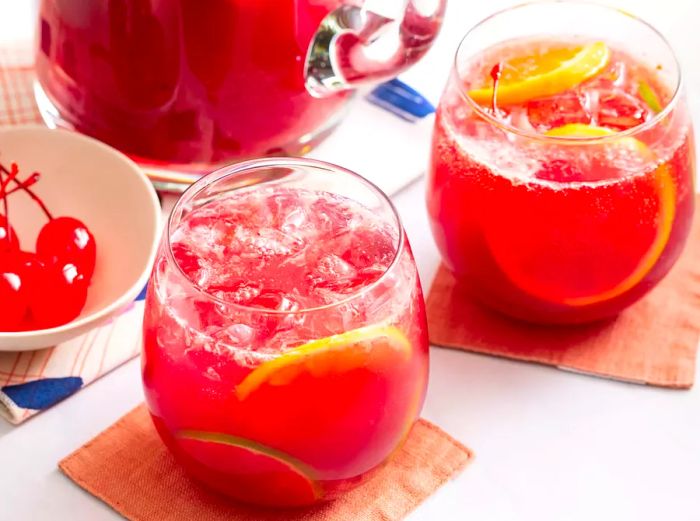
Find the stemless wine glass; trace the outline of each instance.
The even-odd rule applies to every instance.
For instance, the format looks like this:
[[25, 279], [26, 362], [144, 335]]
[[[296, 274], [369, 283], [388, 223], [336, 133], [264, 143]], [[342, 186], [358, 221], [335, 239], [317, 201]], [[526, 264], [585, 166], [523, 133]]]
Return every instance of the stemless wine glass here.
[[433, 232], [444, 261], [462, 287], [479, 301], [508, 315], [539, 323], [579, 323], [610, 317], [643, 296], [667, 274], [680, 255], [688, 235], [693, 213], [695, 167], [693, 133], [677, 61], [667, 41], [649, 24], [622, 11], [590, 3], [544, 1], [521, 5], [495, 14], [468, 32], [457, 51], [454, 67], [441, 100], [435, 124], [427, 201]]
[[203, 178], [186, 191], [172, 212], [149, 283], [144, 324], [143, 379], [147, 403], [158, 432], [177, 459], [192, 476], [214, 489], [243, 502], [276, 506], [306, 505], [332, 498], [361, 482], [381, 466], [403, 441], [420, 412], [427, 382], [428, 352], [425, 312], [418, 274], [405, 233], [390, 200], [372, 184], [350, 171], [318, 161], [285, 158], [250, 161], [224, 168]]

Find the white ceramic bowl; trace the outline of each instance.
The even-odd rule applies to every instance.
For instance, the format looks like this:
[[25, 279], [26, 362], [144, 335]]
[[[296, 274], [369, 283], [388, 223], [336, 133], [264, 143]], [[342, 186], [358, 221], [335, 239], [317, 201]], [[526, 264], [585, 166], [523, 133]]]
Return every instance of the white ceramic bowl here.
[[[48, 329], [24, 332], [0, 332], [0, 351], [34, 350], [58, 344], [88, 331], [121, 311], [134, 300], [147, 282], [158, 245], [161, 228], [161, 209], [155, 190], [137, 165], [123, 154], [94, 139], [64, 130], [52, 130], [39, 126], [23, 126], [0, 129], [0, 162], [8, 168], [15, 161], [20, 169], [19, 179], [24, 179], [35, 170], [41, 173], [41, 179], [31, 189], [44, 200], [54, 216], [71, 216], [83, 221], [94, 235], [97, 247], [96, 267], [88, 292], [87, 302], [79, 317], [64, 325]], [[37, 234], [47, 219], [38, 206], [24, 193], [18, 192], [9, 197], [11, 224], [19, 236], [21, 249], [33, 252]]]

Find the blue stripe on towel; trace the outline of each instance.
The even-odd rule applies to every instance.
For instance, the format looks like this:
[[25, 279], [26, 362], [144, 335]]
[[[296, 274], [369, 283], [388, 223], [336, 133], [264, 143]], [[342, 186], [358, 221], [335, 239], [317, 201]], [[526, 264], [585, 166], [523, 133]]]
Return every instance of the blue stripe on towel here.
[[82, 387], [84, 381], [79, 377], [66, 377], [62, 378], [48, 378], [20, 384], [5, 386], [1, 389], [18, 407], [29, 409], [40, 410], [45, 409], [66, 398], [74, 393]]
[[136, 297], [135, 301], [145, 300], [146, 296], [147, 289], [147, 285], [145, 285], [142, 289], [138, 296]]
[[436, 111], [433, 105], [417, 91], [406, 84], [397, 79], [393, 79], [378, 86], [367, 95], [367, 99], [373, 103], [408, 121], [414, 122]]

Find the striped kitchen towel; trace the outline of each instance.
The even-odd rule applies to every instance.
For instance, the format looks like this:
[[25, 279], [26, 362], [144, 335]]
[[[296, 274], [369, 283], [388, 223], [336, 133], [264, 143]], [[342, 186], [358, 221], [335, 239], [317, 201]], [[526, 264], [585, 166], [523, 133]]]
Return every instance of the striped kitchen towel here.
[[37, 351], [12, 352], [0, 352], [0, 415], [13, 424], [19, 424], [39, 412], [50, 407], [139, 354], [141, 343], [141, 329], [145, 289], [133, 304], [121, 315], [81, 336], [61, 344]]

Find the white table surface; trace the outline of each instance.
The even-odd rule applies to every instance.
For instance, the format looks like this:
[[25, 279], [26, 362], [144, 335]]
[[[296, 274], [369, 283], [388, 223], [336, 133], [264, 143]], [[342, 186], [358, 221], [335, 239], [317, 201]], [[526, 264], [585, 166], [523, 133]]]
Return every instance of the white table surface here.
[[[487, 520], [583, 520], [651, 520], [700, 521], [700, 386], [690, 391], [671, 391], [606, 381], [540, 366], [433, 348], [429, 392], [423, 415], [475, 450], [477, 459], [464, 473], [441, 489], [409, 516], [410, 521]], [[61, 403], [17, 428], [0, 422], [0, 520], [113, 520], [119, 517], [105, 505], [83, 491], [58, 472], [56, 462], [117, 420], [142, 400], [138, 361], [132, 361]], [[629, 0], [617, 3], [652, 20], [674, 43], [686, 68], [690, 97], [700, 99], [700, 60], [695, 56], [700, 46], [700, 5], [690, 0], [642, 1]], [[434, 51], [405, 78], [433, 99], [437, 99], [460, 34], [489, 11], [514, 2], [506, 0], [475, 1], [451, 0], [444, 31]], [[424, 186], [421, 180], [394, 197], [415, 251], [424, 286], [428, 287], [439, 262], [423, 209]], [[21, 35], [21, 23], [8, 24], [6, 15], [0, 17], [0, 39]], [[0, 16], [16, 9], [27, 0], [0, 0]], [[30, 20], [18, 13], [17, 20]]]

